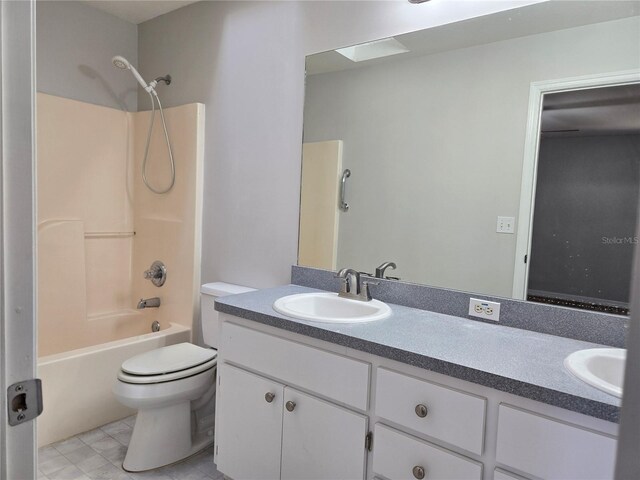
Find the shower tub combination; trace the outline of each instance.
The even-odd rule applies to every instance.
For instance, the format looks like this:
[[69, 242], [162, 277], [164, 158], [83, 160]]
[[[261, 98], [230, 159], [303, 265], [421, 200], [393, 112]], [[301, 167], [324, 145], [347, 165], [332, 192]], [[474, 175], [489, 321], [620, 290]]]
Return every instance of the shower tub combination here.
[[[121, 364], [130, 357], [161, 347], [191, 340], [191, 327], [199, 312], [204, 105], [190, 104], [165, 109], [167, 133], [160, 127], [148, 135], [152, 112], [128, 112], [46, 94], [37, 93], [38, 197], [38, 377], [42, 379], [44, 412], [38, 419], [38, 445], [42, 446], [65, 439], [136, 413], [119, 403], [111, 392]], [[167, 281], [159, 288], [142, 275], [155, 260], [161, 260], [167, 267]], [[160, 308], [136, 309], [140, 298], [161, 298]], [[143, 166], [147, 142], [156, 159]], [[146, 186], [145, 180], [163, 192], [159, 195]], [[152, 333], [152, 324], [157, 321], [162, 328]], [[171, 138], [172, 153], [167, 152], [167, 137]], [[175, 165], [167, 160], [172, 154], [178, 160]]]
[[[38, 374], [42, 381], [45, 406], [43, 413], [38, 420], [38, 445], [41, 446], [73, 436], [134, 414], [135, 411], [121, 405], [114, 397], [111, 390], [122, 362], [131, 357], [163, 346], [190, 341], [191, 329], [174, 322], [157, 332], [141, 334], [137, 331], [141, 327], [139, 318], [130, 318], [131, 332], [118, 331], [125, 338], [117, 339], [103, 339], [103, 343], [56, 354], [40, 357], [38, 361]], [[145, 322], [145, 331], [151, 331], [151, 325]], [[109, 319], [103, 318], [103, 322]]]

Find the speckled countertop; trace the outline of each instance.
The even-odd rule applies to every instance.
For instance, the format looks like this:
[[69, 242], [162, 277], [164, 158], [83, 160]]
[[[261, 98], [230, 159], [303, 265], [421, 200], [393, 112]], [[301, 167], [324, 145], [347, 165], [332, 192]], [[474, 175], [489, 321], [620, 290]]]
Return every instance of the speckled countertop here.
[[264, 324], [423, 368], [506, 392], [613, 422], [619, 422], [620, 400], [586, 384], [569, 373], [563, 366], [564, 358], [574, 351], [602, 346], [596, 344], [545, 334], [485, 323], [437, 313], [391, 304], [392, 315], [384, 320], [359, 324], [337, 324], [303, 321], [277, 313], [272, 307], [274, 301], [283, 296], [320, 290], [295, 285], [294, 284], [216, 299], [216, 310]]

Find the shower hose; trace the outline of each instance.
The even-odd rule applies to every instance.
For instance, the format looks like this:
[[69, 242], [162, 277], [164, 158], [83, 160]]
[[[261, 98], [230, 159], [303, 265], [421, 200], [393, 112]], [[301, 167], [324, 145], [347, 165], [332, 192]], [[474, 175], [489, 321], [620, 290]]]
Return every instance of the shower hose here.
[[[142, 176], [144, 184], [148, 189], [157, 194], [163, 194], [169, 192], [173, 187], [175, 183], [175, 164], [167, 130], [166, 123], [161, 102], [154, 89], [147, 93], [149, 94], [152, 106], [152, 110], [145, 150], [144, 158], [142, 168]], [[157, 189], [150, 185], [149, 181], [146, 174], [147, 164], [151, 137], [153, 129], [156, 109], [155, 106], [155, 100], [157, 100], [169, 155], [171, 172], [171, 181], [168, 187], [164, 189]]]

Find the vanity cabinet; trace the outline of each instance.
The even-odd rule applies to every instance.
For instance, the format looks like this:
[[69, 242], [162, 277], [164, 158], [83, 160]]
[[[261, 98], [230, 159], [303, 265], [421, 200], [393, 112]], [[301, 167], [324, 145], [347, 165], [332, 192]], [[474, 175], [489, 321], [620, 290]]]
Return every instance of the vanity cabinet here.
[[227, 364], [222, 364], [219, 371], [219, 407], [225, 414], [218, 417], [217, 433], [223, 441], [217, 442], [218, 468], [231, 478], [242, 479], [285, 479], [290, 480], [313, 479], [363, 479], [365, 472], [365, 455], [364, 440], [367, 432], [368, 420], [366, 416], [353, 412], [307, 394]]
[[[305, 387], [316, 391], [324, 397], [331, 396], [366, 408], [368, 400], [369, 368], [368, 364], [244, 328], [227, 322], [222, 329], [223, 337], [228, 340], [221, 348], [222, 360], [218, 370], [216, 432], [216, 454], [218, 469], [232, 479], [281, 479], [285, 480], [322, 479], [348, 480], [365, 479], [366, 453], [365, 442], [368, 431], [368, 416], [320, 398], [296, 387]], [[329, 372], [315, 366], [324, 364]], [[260, 373], [279, 379], [273, 381]], [[340, 379], [353, 380], [349, 385]], [[287, 354], [290, 347], [296, 354]], [[331, 382], [327, 375], [332, 375], [335, 381]]]
[[613, 479], [617, 428], [614, 424], [472, 383], [337, 345], [223, 314], [219, 360], [216, 417], [215, 455], [218, 469], [230, 479], [347, 480], [383, 478], [387, 480], [451, 480], [594, 479]]

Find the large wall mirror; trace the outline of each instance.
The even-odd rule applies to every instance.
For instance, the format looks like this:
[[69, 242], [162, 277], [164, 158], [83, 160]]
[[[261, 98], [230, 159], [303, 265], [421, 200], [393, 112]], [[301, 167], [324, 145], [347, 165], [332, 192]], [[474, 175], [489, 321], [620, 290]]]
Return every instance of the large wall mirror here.
[[640, 182], [640, 2], [612, 1], [543, 2], [543, 3], [307, 57], [300, 225], [299, 264], [331, 270], [347, 266], [373, 275], [385, 261], [396, 265], [377, 271], [378, 275], [442, 288], [627, 314]]

